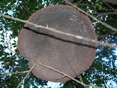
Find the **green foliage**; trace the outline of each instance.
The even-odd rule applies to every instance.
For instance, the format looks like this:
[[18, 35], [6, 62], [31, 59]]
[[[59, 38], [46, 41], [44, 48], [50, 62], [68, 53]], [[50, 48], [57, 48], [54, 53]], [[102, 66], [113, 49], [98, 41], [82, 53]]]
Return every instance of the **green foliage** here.
[[102, 2], [99, 2], [95, 3], [95, 6], [99, 7], [98, 8], [98, 10], [102, 10], [103, 6], [102, 8]]
[[[0, 74], [10, 73], [15, 72], [19, 72], [29, 70], [28, 65], [27, 66], [28, 61], [24, 58], [18, 55], [14, 55], [14, 52], [18, 52], [17, 46], [17, 42], [16, 38], [17, 38], [20, 31], [24, 24], [20, 22], [4, 18], [0, 16], [0, 65]], [[115, 49], [109, 47], [99, 46], [98, 47], [95, 60], [91, 67], [85, 72], [84, 71], [81, 75], [83, 80], [83, 83], [88, 84], [93, 84], [97, 86], [102, 86], [106, 87], [108, 80], [115, 80], [116, 77], [117, 79], [117, 69], [116, 71], [117, 66], [115, 64], [117, 57], [115, 54]], [[40, 9], [45, 7], [49, 5], [53, 5], [64, 4], [64, 0], [17, 0], [1, 0], [0, 3], [0, 13], [9, 15], [13, 17], [19, 18], [25, 20], [27, 20], [31, 14]], [[113, 11], [112, 8], [117, 9], [115, 5], [109, 4], [109, 6], [105, 4], [102, 0], [74, 0], [76, 1], [72, 2], [85, 11], [95, 16], [100, 20], [116, 28], [117, 28], [117, 15], [113, 14], [105, 15], [101, 15], [98, 13], [108, 13]], [[93, 20], [91, 21], [94, 25], [97, 36], [99, 41], [106, 42], [117, 45], [117, 33], [113, 33], [113, 31], [102, 25]], [[5, 76], [0, 78], [0, 88], [16, 88], [16, 87], [21, 80], [25, 77], [26, 73], [21, 73], [23, 74], [16, 74]], [[44, 81], [35, 77], [31, 72], [30, 74], [27, 78], [22, 85], [24, 88], [28, 88], [31, 86], [35, 88], [38, 86], [45, 87], [43, 86], [47, 85], [47, 81]], [[82, 88], [85, 86], [78, 84], [73, 81], [64, 82], [62, 88]], [[75, 78], [79, 80], [78, 76]], [[85, 87], [85, 88], [89, 88], [87, 87]], [[9, 50], [14, 50], [12, 51]]]

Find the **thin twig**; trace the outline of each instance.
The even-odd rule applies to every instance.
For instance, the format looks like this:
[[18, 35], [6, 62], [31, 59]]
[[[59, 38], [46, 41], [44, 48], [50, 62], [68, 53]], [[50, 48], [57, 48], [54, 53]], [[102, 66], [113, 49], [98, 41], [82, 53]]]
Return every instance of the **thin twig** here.
[[[14, 55], [9, 58], [4, 60], [0, 60], [1, 61], [5, 61], [3, 62], [8, 61], [10, 62], [6, 65], [6, 70], [8, 68], [11, 63], [13, 58], [20, 53], [16, 52]], [[0, 74], [0, 76], [1, 76], [1, 75]]]
[[108, 28], [110, 28], [112, 30], [117, 32], [117, 29], [107, 24], [106, 23], [99, 20], [92, 15], [86, 12], [79, 8], [75, 5], [74, 5], [67, 0], [64, 0], [66, 3], [72, 6], [81, 12], [94, 19], [95, 20]]
[[83, 80], [81, 75], [79, 75], [79, 78], [82, 83], [83, 83]]
[[[1, 61], [11, 61], [11, 58], [12, 60], [15, 56], [16, 55], [18, 55], [18, 53], [15, 53], [15, 54], [9, 58], [4, 60], [0, 60]], [[10, 65], [10, 62], [9, 63]]]
[[81, 0], [77, 3], [80, 3], [84, 0]]
[[43, 64], [39, 62], [39, 64], [47, 68], [52, 70], [65, 76], [66, 77], [67, 77], [78, 83], [82, 84], [80, 85], [87, 86], [97, 88], [101, 88], [103, 87], [98, 87], [90, 85], [85, 84], [81, 82], [76, 79], [75, 79], [72, 77], [68, 75], [67, 74], [60, 71], [49, 66]]
[[[81, 6], [79, 5], [84, 6], [89, 6], [95, 8], [97, 6], [86, 4], [79, 4], [76, 6]], [[108, 9], [102, 8], [102, 10], [107, 11], [114, 11], [112, 9]]]
[[97, 37], [100, 38], [104, 38], [108, 36], [109, 35], [113, 35], [117, 33], [117, 32], [112, 32], [112, 33], [99, 36]]
[[27, 13], [31, 15], [31, 11], [30, 13], [24, 6], [22, 6]]
[[108, 4], [102, 0], [102, 2], [106, 4], [107, 6], [113, 10], [115, 9], [113, 8]]
[[35, 24], [26, 20], [23, 20], [18, 18], [14, 18], [7, 15], [4, 15], [0, 13], [0, 15], [6, 18], [7, 18], [18, 21], [29, 24], [37, 28], [42, 28], [46, 30], [48, 30], [52, 32], [64, 35], [76, 38], [76, 39], [85, 40], [86, 41], [95, 43], [106, 46], [109, 46], [113, 48], [117, 48], [117, 46], [116, 45], [112, 45], [108, 43], [102, 43], [98, 41], [92, 39], [81, 37], [83, 36], [75, 35], [73, 34], [60, 31], [53, 28], [51, 28], [47, 26], [48, 27], [44, 26]]
[[[94, 87], [94, 88], [101, 88], [101, 87], [96, 87], [97, 86], [87, 85], [87, 84], [85, 84], [77, 80], [78, 80], [73, 78], [74, 78], [58, 70], [57, 70], [49, 66], [45, 65], [39, 62], [39, 60], [32, 67], [30, 70], [27, 71], [23, 71], [23, 72], [6, 73], [8, 74], [0, 75], [0, 77], [5, 76], [10, 74], [17, 74], [17, 73], [27, 73], [27, 75], [24, 77], [24, 79], [18, 84], [17, 88], [19, 88], [22, 82], [26, 79], [30, 72], [32, 71], [37, 64], [39, 64], [60, 74], [64, 75], [65, 77], [67, 77], [78, 83], [79, 83], [84, 86]], [[27, 72], [28, 72], [28, 73]]]
[[117, 14], [117, 13], [113, 12], [110, 12], [106, 13], [98, 13], [98, 15], [108, 15], [113, 14]]
[[30, 72], [28, 71], [30, 70], [26, 71], [18, 72], [9, 73], [1, 75], [0, 76], [1, 77], [6, 76], [12, 74], [24, 73]]
[[31, 12], [26, 9], [23, 4], [23, 2], [21, 3], [20, 4], [19, 0], [18, 1], [18, 3], [21, 7], [22, 5], [22, 7], [27, 13], [31, 15]]
[[12, 50], [8, 48], [7, 48], [10, 52], [15, 53], [17, 53]]
[[31, 68], [28, 72], [27, 74], [23, 79], [18, 85], [17, 88], [19, 88], [22, 83], [27, 77], [29, 74], [33, 69], [39, 62], [39, 60], [37, 60], [37, 61]]

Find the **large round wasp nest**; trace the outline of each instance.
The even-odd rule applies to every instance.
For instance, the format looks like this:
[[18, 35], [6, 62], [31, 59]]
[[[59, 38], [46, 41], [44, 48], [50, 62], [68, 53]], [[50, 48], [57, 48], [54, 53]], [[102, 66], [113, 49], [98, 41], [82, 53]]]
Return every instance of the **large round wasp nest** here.
[[[20, 33], [18, 37], [18, 48], [21, 55], [29, 60], [28, 64], [30, 68], [35, 64], [38, 59], [41, 63], [51, 67], [65, 73], [66, 74], [72, 77], [75, 77], [79, 75], [86, 70], [87, 70], [94, 60], [96, 51], [96, 44], [91, 42], [80, 39], [78, 39], [72, 36], [68, 36], [64, 34], [61, 34], [33, 26], [34, 25], [25, 24]], [[83, 36], [83, 37], [91, 39], [96, 40], [96, 35], [93, 28], [91, 23], [87, 16], [86, 16], [74, 8], [70, 6], [60, 5], [52, 5], [54, 6], [49, 6], [40, 10], [37, 11], [30, 16], [28, 20], [29, 21], [36, 24], [45, 26], [49, 28], [53, 28], [60, 31], [71, 34]], [[70, 80], [69, 78], [57, 72], [43, 66], [39, 64], [38, 63], [32, 71], [33, 74], [38, 78], [45, 80], [57, 82], [62, 82]]]

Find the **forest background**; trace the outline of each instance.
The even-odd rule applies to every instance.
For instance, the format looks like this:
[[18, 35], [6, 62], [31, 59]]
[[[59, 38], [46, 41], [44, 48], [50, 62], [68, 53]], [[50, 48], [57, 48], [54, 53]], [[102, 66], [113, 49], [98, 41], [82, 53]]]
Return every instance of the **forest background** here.
[[[24, 23], [23, 23], [9, 19], [3, 18], [5, 17], [0, 16], [0, 74], [2, 75], [7, 73], [20, 72], [29, 70], [28, 64], [27, 66], [28, 60], [25, 58], [20, 56], [18, 52], [17, 45], [17, 38], [20, 31], [24, 25]], [[81, 81], [86, 84], [92, 85], [109, 88], [117, 88], [117, 49], [115, 48], [110, 47], [101, 45], [99, 45], [97, 49], [95, 60], [89, 69], [81, 74], [80, 76], [76, 77], [76, 79]], [[62, 0], [1, 0], [0, 3], [0, 13], [11, 16], [12, 17], [27, 20], [31, 14], [42, 8], [44, 8], [50, 5], [67, 4]], [[114, 28], [117, 28], [117, 4], [116, 0], [108, 0], [108, 2], [105, 0], [75, 0], [71, 2], [73, 4], [79, 8], [80, 8], [86, 12], [89, 13], [99, 20], [110, 25]], [[117, 31], [114, 31], [98, 22], [95, 20], [89, 17], [92, 22], [93, 25], [99, 41], [103, 43], [107, 43], [115, 45], [117, 45]], [[22, 73], [18, 74], [12, 74], [4, 76], [0, 76], [0, 88], [15, 88], [21, 81], [24, 77], [25, 77], [26, 73]], [[21, 86], [25, 88], [30, 88], [28, 87], [36, 88], [40, 87], [45, 88], [43, 87], [48, 86], [48, 81], [46, 81], [36, 78], [31, 72], [26, 79], [24, 81]], [[62, 88], [88, 88], [71, 80], [67, 82], [65, 82], [60, 84]], [[81, 76], [82, 80], [80, 78]]]

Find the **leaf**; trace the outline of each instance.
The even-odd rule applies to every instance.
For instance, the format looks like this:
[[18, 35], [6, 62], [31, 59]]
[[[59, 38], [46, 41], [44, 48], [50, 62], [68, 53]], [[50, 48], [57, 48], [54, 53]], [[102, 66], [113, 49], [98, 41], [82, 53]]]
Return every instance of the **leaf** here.
[[99, 10], [102, 10], [102, 4], [98, 3], [95, 3], [95, 6], [97, 6]]

